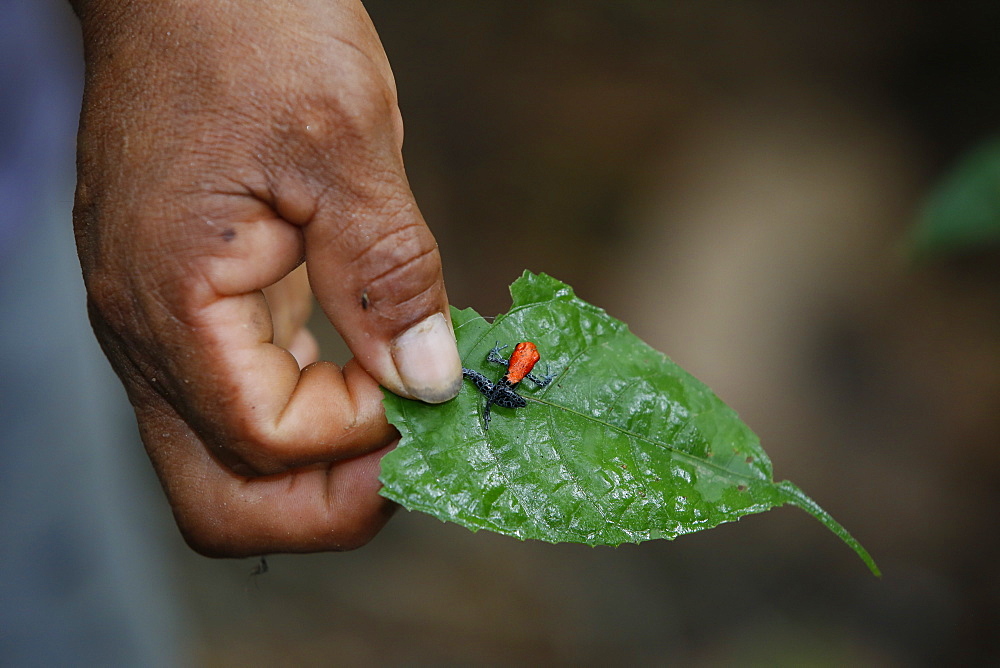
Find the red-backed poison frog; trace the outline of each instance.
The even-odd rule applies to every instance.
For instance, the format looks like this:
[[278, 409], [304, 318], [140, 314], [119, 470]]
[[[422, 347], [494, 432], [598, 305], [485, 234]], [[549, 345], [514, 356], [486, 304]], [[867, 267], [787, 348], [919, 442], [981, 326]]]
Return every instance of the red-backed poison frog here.
[[488, 355], [486, 361], [507, 366], [507, 373], [494, 384], [486, 376], [472, 369], [462, 368], [463, 375], [474, 383], [478, 390], [488, 398], [483, 412], [484, 426], [488, 430], [491, 418], [490, 409], [493, 404], [509, 408], [524, 408], [528, 402], [514, 390], [524, 378], [530, 379], [538, 388], [544, 388], [553, 381], [555, 374], [550, 373], [540, 378], [532, 374], [532, 370], [541, 357], [533, 342], [522, 342], [516, 345], [509, 360], [503, 358], [499, 352], [508, 346], [497, 343]]

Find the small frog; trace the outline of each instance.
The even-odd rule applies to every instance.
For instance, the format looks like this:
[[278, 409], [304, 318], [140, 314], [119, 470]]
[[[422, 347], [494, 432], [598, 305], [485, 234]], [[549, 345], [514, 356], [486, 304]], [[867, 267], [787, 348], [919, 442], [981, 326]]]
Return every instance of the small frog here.
[[472, 369], [462, 368], [463, 376], [472, 381], [480, 392], [488, 398], [483, 412], [484, 426], [487, 431], [491, 420], [490, 409], [493, 404], [509, 408], [524, 408], [527, 404], [526, 399], [517, 393], [515, 387], [526, 378], [530, 380], [539, 388], [543, 388], [550, 384], [556, 375], [551, 373], [540, 378], [532, 374], [532, 370], [541, 357], [533, 342], [522, 342], [516, 345], [508, 361], [499, 354], [507, 345], [501, 345], [498, 341], [487, 357], [487, 361], [506, 366], [508, 372], [495, 383], [491, 382], [486, 376]]

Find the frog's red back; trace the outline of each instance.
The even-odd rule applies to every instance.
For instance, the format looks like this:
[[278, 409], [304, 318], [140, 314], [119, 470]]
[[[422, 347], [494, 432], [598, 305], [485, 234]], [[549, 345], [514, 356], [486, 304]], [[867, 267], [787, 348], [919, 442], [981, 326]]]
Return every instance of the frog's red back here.
[[506, 378], [509, 383], [513, 385], [518, 383], [531, 372], [535, 365], [540, 360], [540, 355], [535, 345], [531, 342], [520, 342], [515, 348], [510, 357]]

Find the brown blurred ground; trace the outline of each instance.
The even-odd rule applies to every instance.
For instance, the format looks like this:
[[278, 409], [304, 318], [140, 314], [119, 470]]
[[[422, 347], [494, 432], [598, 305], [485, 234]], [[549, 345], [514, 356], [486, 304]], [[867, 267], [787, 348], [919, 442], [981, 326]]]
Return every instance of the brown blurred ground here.
[[[251, 562], [204, 561], [178, 545], [178, 560], [204, 665], [540, 664], [569, 665], [861, 665], [982, 664], [1000, 660], [997, 509], [1000, 498], [1000, 285], [989, 258], [912, 267], [900, 249], [923, 192], [953, 157], [1000, 128], [1000, 4], [685, 2], [367, 2], [395, 70], [407, 131], [406, 164], [417, 197], [440, 242], [452, 303], [491, 314], [507, 309], [506, 285], [526, 267], [564, 279], [711, 386], [759, 433], [780, 478], [793, 479], [848, 527], [878, 559], [886, 577], [874, 580], [852, 553], [804, 513], [783, 509], [679, 540], [609, 549], [522, 543], [402, 512], [370, 546], [351, 554], [273, 557], [269, 574], [250, 580]], [[509, 248], [506, 240], [526, 233], [535, 243]], [[343, 354], [327, 329], [326, 351], [335, 359]]]

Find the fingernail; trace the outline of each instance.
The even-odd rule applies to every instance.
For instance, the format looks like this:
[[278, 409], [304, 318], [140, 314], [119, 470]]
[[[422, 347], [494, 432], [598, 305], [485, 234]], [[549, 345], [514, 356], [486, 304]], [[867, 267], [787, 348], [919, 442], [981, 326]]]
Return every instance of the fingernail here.
[[456, 396], [461, 387], [462, 380], [461, 363], [458, 355], [454, 334], [443, 314], [437, 313], [416, 324], [395, 339], [392, 346], [392, 356], [401, 380], [410, 394], [416, 398], [429, 403], [441, 403]]

